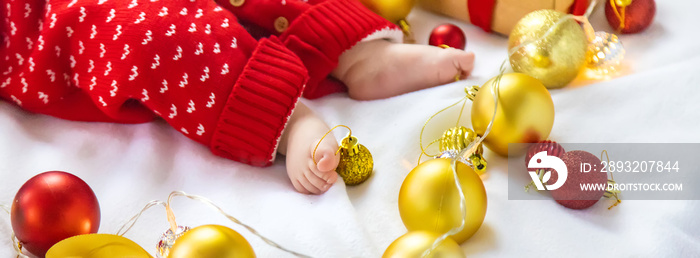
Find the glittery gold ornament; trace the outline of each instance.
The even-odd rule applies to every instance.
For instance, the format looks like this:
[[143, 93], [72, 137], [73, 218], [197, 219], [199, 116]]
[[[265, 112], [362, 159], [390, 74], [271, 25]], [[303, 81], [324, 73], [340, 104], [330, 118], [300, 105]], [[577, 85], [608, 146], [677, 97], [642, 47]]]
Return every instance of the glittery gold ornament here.
[[[439, 151], [444, 154], [440, 157], [454, 157], [462, 150], [468, 147], [470, 143], [475, 142], [477, 135], [474, 131], [463, 126], [459, 126], [451, 128], [444, 132], [439, 142]], [[482, 145], [479, 145], [475, 153], [471, 154], [466, 161], [471, 164], [473, 169], [479, 174], [481, 174], [485, 171], [487, 163], [483, 156], [483, 149]]]
[[191, 257], [206, 258], [240, 258], [255, 257], [253, 249], [245, 238], [235, 231], [227, 227], [218, 225], [203, 225], [192, 229], [188, 231], [180, 237], [177, 240], [170, 250], [169, 258], [187, 258]]
[[147, 251], [134, 242], [121, 236], [108, 234], [84, 234], [65, 239], [55, 244], [47, 251], [46, 256], [48, 258], [79, 257], [84, 258], [118, 258], [122, 257], [143, 258], [151, 258]]
[[589, 44], [586, 61], [587, 61], [587, 67], [600, 75], [607, 75], [617, 71], [625, 55], [625, 50], [622, 44], [616, 35], [601, 31], [595, 32], [595, 39]]
[[344, 127], [350, 131], [347, 136], [341, 140], [341, 143], [337, 153], [340, 153], [340, 159], [336, 171], [344, 181], [346, 185], [357, 185], [367, 180], [371, 176], [373, 169], [373, 159], [369, 150], [363, 145], [359, 143], [357, 138], [353, 136], [350, 128], [344, 125], [337, 125], [328, 131], [319, 141], [312, 154], [312, 160], [316, 163], [315, 153], [322, 140], [335, 129], [339, 127]]
[[539, 80], [548, 88], [559, 88], [564, 86], [576, 77], [585, 61], [588, 42], [583, 30], [575, 20], [564, 14], [553, 10], [539, 10], [530, 13], [521, 19], [515, 26], [511, 32], [509, 38], [510, 63], [514, 71], [525, 73]]
[[443, 158], [437, 158], [423, 163], [414, 168], [405, 178], [400, 190], [398, 201], [400, 215], [404, 224], [409, 231], [424, 230], [442, 234], [460, 226], [463, 220], [465, 221], [464, 227], [460, 232], [450, 237], [458, 243], [462, 243], [472, 236], [480, 227], [485, 216], [487, 203], [487, 198], [484, 186], [479, 176], [467, 165], [461, 162], [456, 162], [456, 169], [463, 193], [466, 198], [466, 216], [462, 217], [460, 206], [461, 198], [455, 184], [451, 163], [451, 159]]
[[[409, 231], [409, 232], [398, 238], [388, 246], [381, 258], [418, 258], [422, 257], [423, 253], [432, 246], [434, 242], [440, 235], [434, 232], [428, 231]], [[450, 238], [446, 238], [426, 257], [443, 258], [462, 258], [466, 257], [460, 246], [455, 241]]]
[[[552, 128], [554, 120], [554, 108], [552, 99], [548, 91], [540, 81], [530, 76], [520, 73], [508, 73], [501, 76], [498, 88], [498, 105], [495, 118], [490, 133], [484, 138], [484, 143], [488, 148], [502, 156], [513, 155], [518, 155], [524, 152], [524, 149], [508, 150], [508, 143], [532, 143], [547, 139]], [[471, 119], [474, 130], [479, 136], [484, 134], [494, 114], [494, 101], [493, 90], [495, 83], [499, 77], [495, 77], [485, 83], [474, 97], [471, 112]]]
[[373, 169], [373, 159], [369, 150], [363, 145], [358, 143], [358, 139], [349, 134], [341, 141], [340, 152], [340, 160], [336, 171], [343, 179], [346, 185], [357, 185], [367, 180], [371, 176]]

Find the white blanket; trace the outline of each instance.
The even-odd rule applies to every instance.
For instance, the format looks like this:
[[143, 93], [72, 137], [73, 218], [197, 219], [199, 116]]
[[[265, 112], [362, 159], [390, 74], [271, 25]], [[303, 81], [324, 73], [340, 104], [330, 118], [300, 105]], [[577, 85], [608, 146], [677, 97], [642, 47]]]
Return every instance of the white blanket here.
[[[430, 115], [461, 98], [465, 85], [480, 85], [497, 74], [500, 63], [506, 58], [507, 38], [486, 33], [475, 27], [416, 9], [409, 18], [419, 42], [425, 44], [430, 29], [443, 22], [455, 22], [467, 32], [468, 50], [476, 52], [476, 67], [472, 76], [464, 81], [383, 100], [364, 102], [350, 100], [343, 93], [305, 102], [330, 125], [343, 124], [350, 126], [355, 134], [373, 153], [375, 164], [374, 175], [365, 184], [347, 188], [341, 181], [321, 196], [303, 195], [294, 191], [286, 175], [283, 158], [268, 168], [255, 168], [214, 156], [204, 147], [188, 139], [162, 121], [137, 125], [72, 122], [26, 112], [6, 102], [0, 103], [0, 203], [9, 205], [20, 186], [33, 175], [50, 170], [68, 171], [84, 179], [96, 193], [102, 210], [101, 233], [113, 233], [151, 199], [165, 200], [171, 191], [180, 190], [210, 198], [231, 214], [283, 246], [316, 257], [379, 257], [391, 242], [406, 232], [399, 215], [397, 204], [398, 192], [404, 178], [414, 166], [419, 154], [418, 135], [423, 124]], [[655, 21], [648, 30], [640, 34], [620, 36], [627, 51], [624, 74], [610, 80], [588, 81], [578, 80], [567, 88], [551, 91], [556, 111], [555, 121], [550, 138], [562, 142], [700, 142], [700, 39], [697, 26], [700, 1], [658, 1]], [[587, 210], [570, 210], [550, 201], [511, 201], [507, 199], [507, 160], [487, 151], [490, 176], [484, 180], [488, 198], [488, 208], [483, 226], [471, 239], [461, 245], [467, 255], [476, 257], [557, 256], [683, 257], [700, 256], [700, 201], [626, 201], [611, 210], [606, 209], [610, 202], [603, 200]], [[232, 223], [203, 204], [181, 198], [174, 201], [174, 209], [180, 225], [222, 224], [235, 229], [250, 242], [259, 257], [285, 257], [290, 256], [269, 246], [243, 228]], [[126, 236], [153, 254], [159, 237], [168, 227], [164, 209], [157, 207], [146, 212]], [[13, 257], [9, 216], [0, 215], [0, 257]], [[433, 139], [455, 119], [445, 116], [432, 125], [426, 137]], [[591, 18], [597, 30], [613, 31], [605, 21], [603, 8], [598, 8]], [[465, 112], [462, 125], [469, 126], [469, 112]], [[338, 131], [335, 135], [339, 139], [346, 133]]]

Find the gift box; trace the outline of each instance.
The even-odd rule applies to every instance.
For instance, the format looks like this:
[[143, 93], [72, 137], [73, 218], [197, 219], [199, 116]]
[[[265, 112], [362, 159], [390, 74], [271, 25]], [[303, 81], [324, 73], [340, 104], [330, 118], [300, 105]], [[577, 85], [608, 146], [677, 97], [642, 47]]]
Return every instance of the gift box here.
[[418, 0], [419, 6], [427, 10], [458, 19], [475, 25], [487, 32], [493, 32], [505, 35], [508, 35], [516, 23], [523, 17], [530, 12], [542, 9], [553, 9], [562, 12], [577, 15], [583, 15], [589, 3], [589, 0]]

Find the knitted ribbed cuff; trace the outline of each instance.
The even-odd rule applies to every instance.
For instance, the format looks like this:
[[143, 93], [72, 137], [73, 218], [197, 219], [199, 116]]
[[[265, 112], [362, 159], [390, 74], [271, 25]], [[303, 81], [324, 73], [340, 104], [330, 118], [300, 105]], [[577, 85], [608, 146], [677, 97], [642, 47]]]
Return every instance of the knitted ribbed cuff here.
[[[280, 37], [286, 46], [302, 59], [309, 72], [310, 79], [303, 95], [308, 98], [315, 98], [314, 94], [319, 83], [337, 66], [339, 57], [343, 52], [369, 36], [374, 34], [379, 35], [391, 30], [400, 31], [398, 27], [364, 7], [359, 1], [341, 0], [331, 0], [315, 5], [295, 19], [287, 30]], [[398, 35], [395, 33], [387, 35]]]
[[214, 154], [230, 159], [255, 166], [268, 166], [274, 161], [276, 149], [283, 130], [303, 90], [308, 77], [306, 70], [299, 58], [283, 46], [279, 40], [274, 38], [261, 40], [234, 86], [218, 122], [217, 127], [212, 139], [210, 148]]

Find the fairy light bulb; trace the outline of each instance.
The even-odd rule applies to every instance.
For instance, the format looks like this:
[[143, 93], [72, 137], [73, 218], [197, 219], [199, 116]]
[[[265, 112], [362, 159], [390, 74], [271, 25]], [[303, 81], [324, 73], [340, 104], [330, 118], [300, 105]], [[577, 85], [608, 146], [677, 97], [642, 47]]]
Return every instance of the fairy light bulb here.
[[169, 254], [170, 250], [178, 238], [191, 229], [186, 226], [178, 226], [174, 232], [172, 229], [168, 229], [161, 237], [157, 245], [158, 254], [157, 252], [157, 258], [167, 258]]
[[589, 45], [587, 55], [587, 66], [596, 73], [600, 75], [609, 75], [617, 72], [624, 58], [625, 50], [622, 44], [616, 35], [601, 31], [595, 32], [595, 36]]

